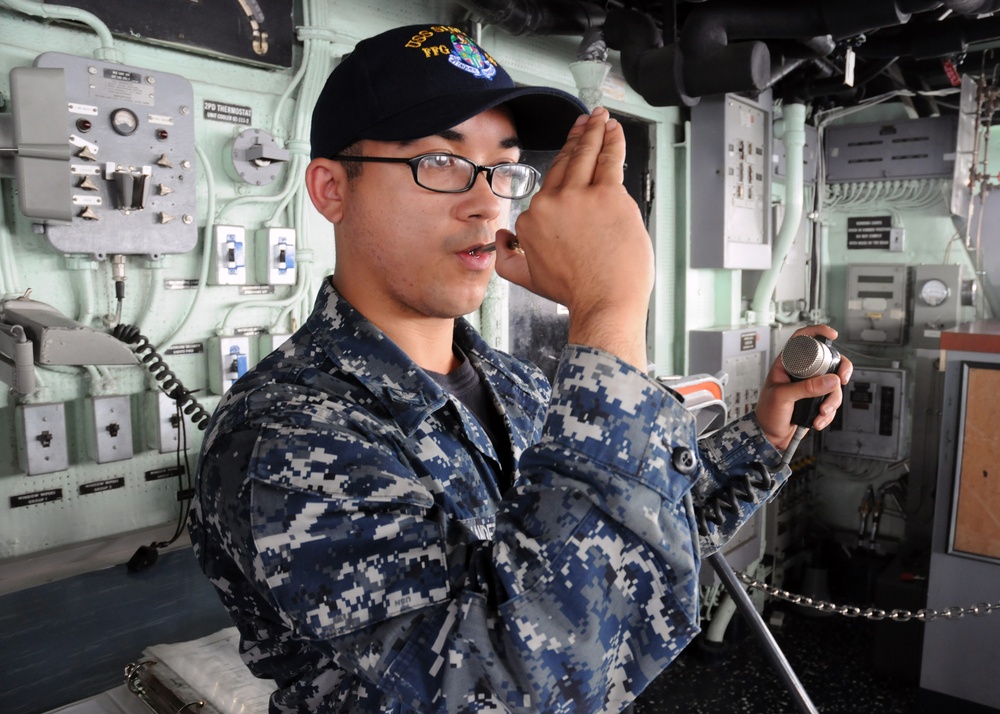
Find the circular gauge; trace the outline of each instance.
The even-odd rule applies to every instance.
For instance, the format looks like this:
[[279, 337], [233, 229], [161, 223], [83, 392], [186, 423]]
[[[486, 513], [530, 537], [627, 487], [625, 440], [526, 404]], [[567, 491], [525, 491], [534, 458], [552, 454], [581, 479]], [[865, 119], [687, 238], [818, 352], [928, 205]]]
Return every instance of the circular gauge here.
[[919, 291], [919, 298], [927, 305], [933, 307], [937, 307], [946, 301], [950, 295], [950, 290], [944, 282], [938, 279], [931, 279], [924, 282]]
[[124, 136], [128, 136], [132, 134], [137, 130], [139, 123], [138, 119], [135, 113], [126, 108], [120, 108], [113, 111], [110, 116], [112, 127], [116, 133]]

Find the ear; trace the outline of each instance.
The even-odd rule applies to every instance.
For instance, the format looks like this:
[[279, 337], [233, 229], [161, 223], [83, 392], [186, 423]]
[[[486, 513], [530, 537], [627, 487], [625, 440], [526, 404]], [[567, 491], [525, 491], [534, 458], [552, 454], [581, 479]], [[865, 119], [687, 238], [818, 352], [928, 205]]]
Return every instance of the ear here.
[[348, 183], [346, 173], [341, 163], [328, 159], [318, 158], [312, 160], [306, 169], [305, 181], [307, 190], [314, 206], [325, 217], [333, 224], [337, 224], [342, 220], [344, 211], [344, 198]]

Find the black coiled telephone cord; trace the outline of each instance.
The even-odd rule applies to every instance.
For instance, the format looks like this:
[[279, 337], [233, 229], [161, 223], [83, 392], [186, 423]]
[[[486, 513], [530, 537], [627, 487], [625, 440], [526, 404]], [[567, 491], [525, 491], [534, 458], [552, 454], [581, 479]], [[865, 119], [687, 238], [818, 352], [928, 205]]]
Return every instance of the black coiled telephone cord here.
[[154, 348], [147, 337], [141, 334], [136, 326], [119, 324], [113, 328], [112, 333], [114, 337], [131, 346], [140, 361], [160, 385], [162, 390], [177, 403], [178, 409], [182, 410], [201, 431], [207, 428], [211, 414], [192, 396], [193, 392], [184, 388], [183, 384], [168, 367], [162, 357]]

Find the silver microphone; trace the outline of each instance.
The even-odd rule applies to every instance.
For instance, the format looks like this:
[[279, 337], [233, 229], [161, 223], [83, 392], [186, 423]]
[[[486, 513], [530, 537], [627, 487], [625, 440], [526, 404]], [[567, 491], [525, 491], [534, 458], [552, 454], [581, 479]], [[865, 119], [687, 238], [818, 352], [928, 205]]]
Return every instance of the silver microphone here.
[[[816, 376], [837, 372], [842, 356], [824, 336], [797, 335], [789, 339], [781, 353], [781, 363], [793, 381], [799, 381]], [[798, 401], [793, 411], [792, 423], [809, 429], [818, 415], [823, 398], [815, 397]]]

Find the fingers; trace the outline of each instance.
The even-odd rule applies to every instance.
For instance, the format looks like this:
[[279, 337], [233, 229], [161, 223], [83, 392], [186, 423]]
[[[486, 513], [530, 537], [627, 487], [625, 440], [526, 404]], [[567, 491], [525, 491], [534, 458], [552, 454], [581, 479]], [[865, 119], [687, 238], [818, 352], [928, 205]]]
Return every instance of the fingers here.
[[853, 374], [853, 364], [851, 360], [842, 355], [840, 364], [837, 373], [841, 380], [841, 384], [846, 385], [850, 380]]
[[556, 188], [567, 186], [583, 186], [599, 183], [621, 184], [624, 176], [625, 142], [624, 133], [618, 121], [610, 117], [606, 109], [598, 106], [590, 116], [581, 116], [570, 132], [563, 148], [554, 160], [545, 178], [543, 187]]
[[580, 115], [570, 130], [566, 142], [551, 164], [543, 179], [543, 186], [556, 187], [561, 186], [566, 172], [569, 160], [586, 129], [592, 115]]

